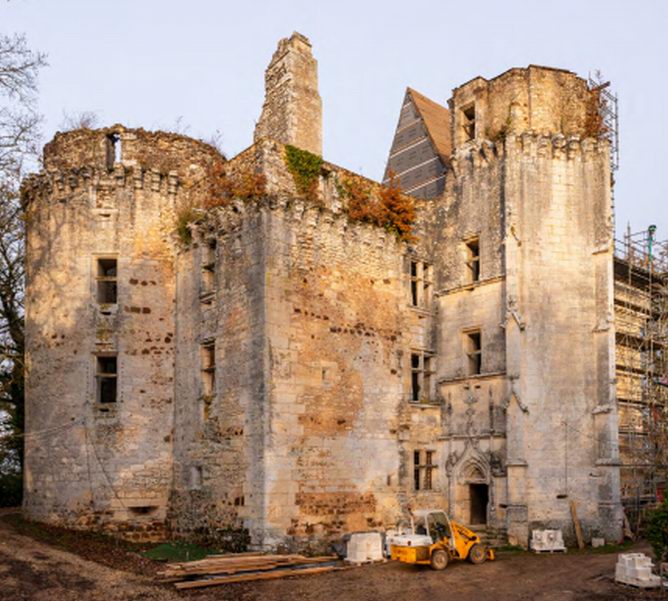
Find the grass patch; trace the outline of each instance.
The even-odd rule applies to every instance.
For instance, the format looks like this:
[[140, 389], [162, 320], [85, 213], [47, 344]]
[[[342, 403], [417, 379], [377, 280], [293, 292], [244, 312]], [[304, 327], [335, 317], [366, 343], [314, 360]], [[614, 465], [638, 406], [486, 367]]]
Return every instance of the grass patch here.
[[525, 553], [528, 551], [519, 545], [514, 545], [508, 544], [501, 547], [495, 548], [495, 552], [509, 553], [513, 553], [517, 554], [521, 553]]
[[581, 551], [586, 552], [596, 554], [600, 554], [617, 553], [627, 551], [634, 545], [633, 541], [626, 541], [620, 544], [612, 543], [608, 543], [602, 546], [594, 548], [592, 547], [587, 547]]
[[202, 559], [209, 555], [217, 552], [216, 550], [203, 547], [193, 544], [178, 542], [167, 542], [140, 553], [147, 558], [156, 561], [182, 562]]

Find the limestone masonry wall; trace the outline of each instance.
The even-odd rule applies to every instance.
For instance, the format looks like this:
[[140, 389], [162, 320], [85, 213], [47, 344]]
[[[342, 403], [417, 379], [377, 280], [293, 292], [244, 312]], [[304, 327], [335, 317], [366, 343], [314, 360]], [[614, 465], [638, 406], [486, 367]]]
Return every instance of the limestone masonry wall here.
[[[177, 135], [114, 127], [58, 134], [45, 148], [45, 171], [25, 181], [27, 237], [26, 338], [27, 342], [25, 512], [31, 518], [85, 528], [101, 528], [137, 538], [177, 537], [242, 551], [245, 547], [324, 550], [347, 531], [391, 528], [414, 507], [447, 509], [453, 519], [485, 530], [489, 538], [526, 545], [531, 528], [560, 528], [572, 539], [571, 502], [575, 502], [586, 535], [618, 540], [622, 526], [616, 396], [609, 148], [592, 115], [598, 97], [571, 72], [539, 67], [513, 69], [489, 81], [479, 77], [456, 89], [450, 102], [454, 148], [442, 198], [415, 202], [416, 219], [411, 237], [368, 222], [351, 210], [353, 200], [378, 198], [379, 184], [302, 152], [316, 168], [310, 188], [298, 187], [299, 175], [286, 159], [286, 144], [321, 154], [321, 109], [315, 61], [307, 38], [296, 34], [280, 43], [266, 74], [267, 95], [253, 145], [229, 161], [208, 145]], [[213, 197], [214, 178], [253, 182], [253, 190]]]
[[[250, 211], [240, 215], [231, 210], [226, 221], [223, 210], [198, 231], [191, 248], [181, 252], [177, 260], [177, 335], [175, 420], [178, 425], [174, 443], [175, 477], [170, 514], [173, 532], [181, 537], [208, 541], [237, 550], [249, 542], [249, 531], [257, 539], [264, 511], [263, 484], [264, 415], [266, 410], [264, 303], [265, 258], [263, 213]], [[208, 366], [207, 349], [213, 349], [214, 378], [207, 391], [205, 370]], [[211, 268], [211, 285], [204, 286], [202, 272]]]
[[[174, 248], [171, 234], [179, 195], [178, 176], [114, 154], [104, 155], [110, 130], [86, 131], [59, 134], [45, 150], [46, 172], [27, 181], [22, 192], [27, 203], [27, 242], [26, 331], [27, 342], [26, 417], [28, 431], [36, 433], [26, 441], [25, 511], [30, 517], [82, 526], [98, 525], [142, 537], [164, 535], [164, 523], [172, 478], [174, 314]], [[157, 153], [170, 160], [166, 140], [178, 138], [120, 129], [123, 139], [133, 140], [133, 155]], [[116, 358], [116, 402], [100, 403], [98, 358]], [[112, 279], [117, 298], [99, 298], [100, 260], [116, 261]], [[193, 141], [178, 139], [175, 162], [185, 162], [185, 148], [201, 146]], [[202, 170], [212, 152], [191, 155], [190, 163]], [[159, 148], [148, 145], [156, 139], [163, 141]]]

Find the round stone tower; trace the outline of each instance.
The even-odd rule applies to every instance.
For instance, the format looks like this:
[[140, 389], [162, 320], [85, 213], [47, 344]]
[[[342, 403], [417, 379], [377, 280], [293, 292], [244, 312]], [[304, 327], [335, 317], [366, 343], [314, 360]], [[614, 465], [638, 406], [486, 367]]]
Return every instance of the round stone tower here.
[[29, 518], [78, 527], [100, 527], [140, 539], [162, 534], [172, 477], [175, 251], [176, 209], [189, 202], [211, 165], [224, 158], [211, 146], [179, 135], [114, 127], [94, 131], [85, 129], [59, 134], [44, 148], [44, 172], [27, 179], [22, 190], [26, 209], [26, 416], [24, 510]]

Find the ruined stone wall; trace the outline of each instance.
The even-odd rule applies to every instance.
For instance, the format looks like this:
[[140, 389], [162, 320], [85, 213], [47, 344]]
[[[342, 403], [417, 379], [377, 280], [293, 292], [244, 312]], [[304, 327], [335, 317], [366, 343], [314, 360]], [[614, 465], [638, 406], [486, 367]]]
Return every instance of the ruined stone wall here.
[[270, 138], [285, 144], [290, 144], [318, 155], [322, 155], [322, 106], [317, 83], [317, 62], [312, 55], [310, 41], [304, 36], [295, 32], [291, 37], [281, 40], [265, 73], [265, 100], [260, 118], [256, 126], [254, 139]]
[[452, 113], [452, 138], [456, 147], [465, 143], [469, 137], [465, 131], [466, 118], [464, 110], [474, 107], [475, 117], [475, 139], [479, 141], [485, 139], [495, 141], [504, 139], [508, 134], [532, 131], [539, 133], [586, 137], [597, 134], [597, 118], [598, 96], [588, 89], [587, 82], [569, 71], [531, 65], [527, 68], [514, 68], [490, 80], [479, 77], [455, 89], [449, 105]]
[[219, 152], [209, 144], [178, 134], [167, 132], [154, 132], [141, 129], [129, 129], [119, 124], [107, 128], [95, 130], [83, 129], [58, 134], [44, 147], [44, 166], [47, 171], [54, 169], [67, 170], [78, 170], [85, 166], [94, 167], [100, 170], [112, 170], [116, 162], [128, 167], [137, 166], [146, 171], [156, 170], [161, 173], [176, 171], [183, 185], [185, 180], [196, 175], [204, 175], [208, 167], [214, 162], [223, 159]]
[[[440, 496], [431, 491], [417, 497], [412, 490], [412, 450], [420, 441], [432, 446], [441, 425], [438, 406], [412, 408], [408, 400], [410, 377], [410, 351], [413, 346], [431, 345], [425, 318], [409, 310], [404, 262], [407, 249], [393, 235], [366, 225], [350, 223], [347, 218], [297, 202], [282, 211], [271, 211], [267, 255], [267, 330], [270, 365], [270, 424], [266, 442], [266, 543], [282, 539], [285, 535], [300, 544], [336, 537], [349, 531], [393, 526], [408, 503], [433, 505]], [[435, 473], [435, 491], [439, 482]]]
[[[233, 207], [213, 211], [204, 225], [198, 228], [192, 246], [181, 250], [177, 263], [177, 343], [175, 395], [174, 487], [170, 513], [173, 532], [178, 536], [239, 550], [262, 530], [263, 502], [263, 458], [266, 404], [264, 305], [265, 299], [265, 262], [263, 217], [260, 211], [240, 206], [238, 211]], [[215, 351], [215, 384], [210, 392], [204, 389], [206, 358], [202, 347], [213, 343]], [[203, 281], [205, 265], [213, 260], [210, 288]]]
[[[59, 135], [45, 150], [46, 172], [26, 182], [23, 193], [27, 202], [26, 379], [26, 431], [25, 510], [28, 517], [80, 527], [98, 526], [140, 538], [162, 536], [172, 474], [174, 291], [173, 243], [174, 211], [180, 195], [178, 174], [135, 162], [126, 162], [115, 154], [107, 164], [106, 148], [109, 130], [84, 130]], [[98, 391], [98, 356], [117, 357], [117, 402], [101, 403]], [[117, 302], [102, 302], [97, 295], [98, 258], [117, 260]], [[164, 141], [158, 152], [169, 154], [169, 136], [152, 135]], [[136, 142], [135, 152], [155, 153], [159, 150]], [[179, 144], [178, 161], [183, 161], [187, 140]], [[190, 160], [196, 165], [201, 157], [195, 152]], [[124, 129], [120, 134], [129, 138], [136, 134]]]

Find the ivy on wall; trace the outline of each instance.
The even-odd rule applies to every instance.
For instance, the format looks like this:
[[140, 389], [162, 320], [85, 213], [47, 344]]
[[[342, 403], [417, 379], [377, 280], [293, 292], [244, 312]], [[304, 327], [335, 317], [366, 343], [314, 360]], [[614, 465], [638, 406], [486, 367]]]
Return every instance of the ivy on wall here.
[[307, 198], [312, 199], [316, 199], [318, 179], [320, 175], [323, 161], [321, 157], [310, 152], [291, 145], [285, 145], [285, 162], [288, 169], [291, 174], [299, 195], [300, 194]]

